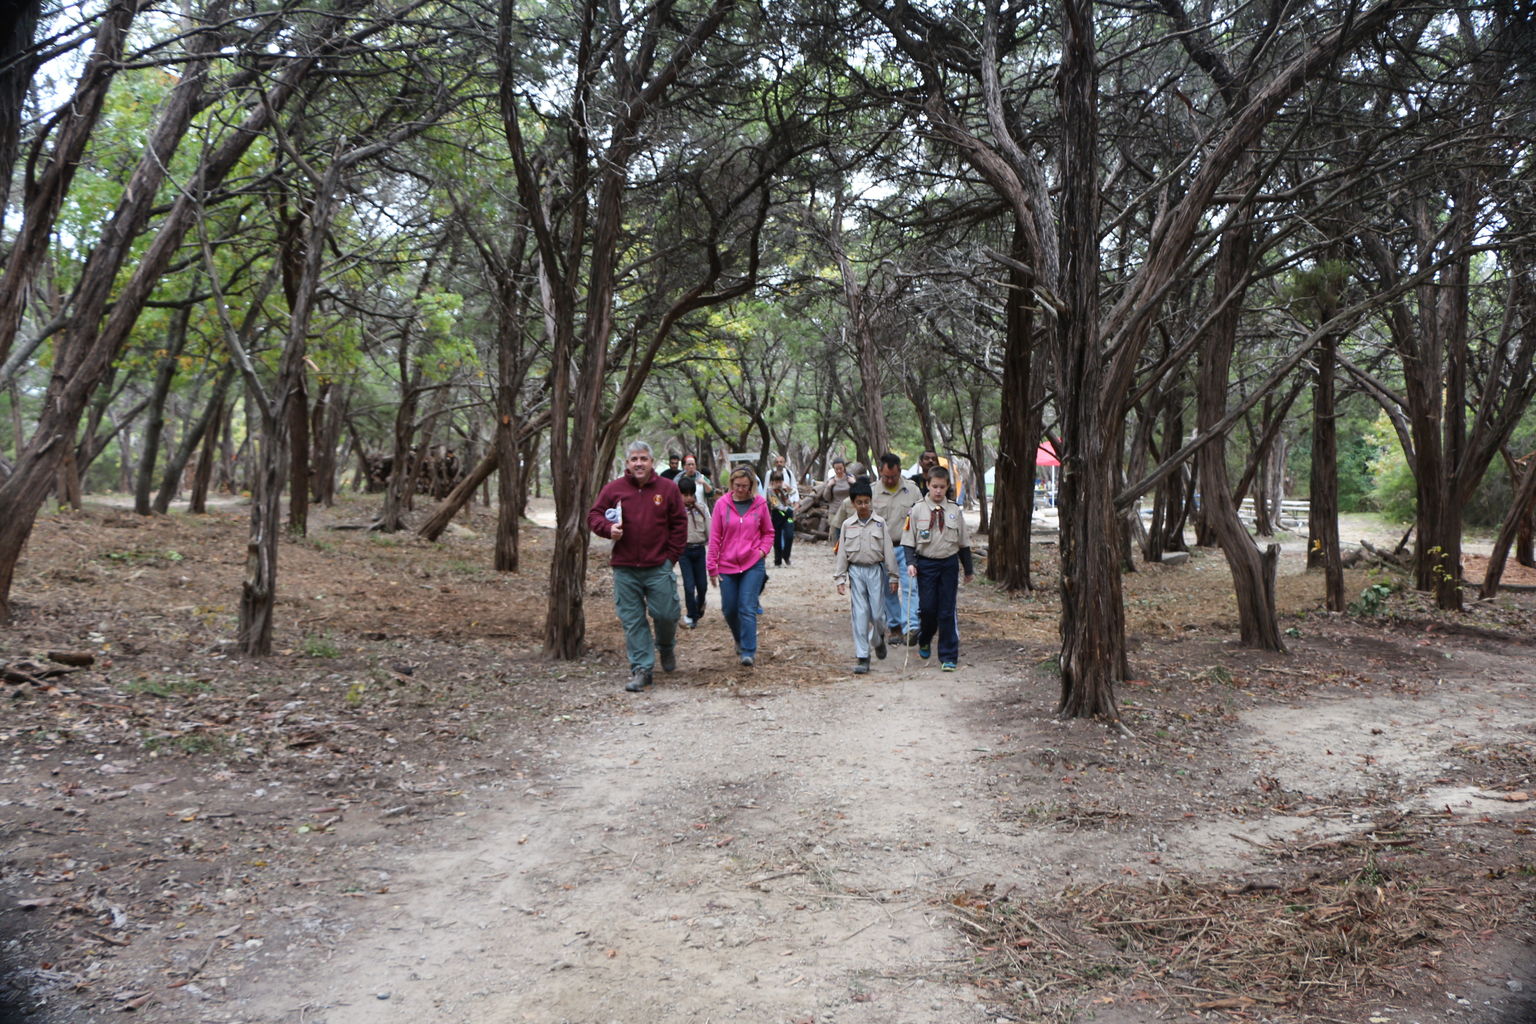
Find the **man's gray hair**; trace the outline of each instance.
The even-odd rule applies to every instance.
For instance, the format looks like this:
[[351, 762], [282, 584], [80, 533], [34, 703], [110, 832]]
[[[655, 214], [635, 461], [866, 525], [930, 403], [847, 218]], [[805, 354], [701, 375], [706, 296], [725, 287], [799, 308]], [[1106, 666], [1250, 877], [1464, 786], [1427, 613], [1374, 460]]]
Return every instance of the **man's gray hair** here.
[[638, 452], [642, 452], [648, 455], [653, 455], [652, 447], [646, 442], [642, 440], [635, 440], [628, 445], [625, 451], [626, 458], [630, 455]]

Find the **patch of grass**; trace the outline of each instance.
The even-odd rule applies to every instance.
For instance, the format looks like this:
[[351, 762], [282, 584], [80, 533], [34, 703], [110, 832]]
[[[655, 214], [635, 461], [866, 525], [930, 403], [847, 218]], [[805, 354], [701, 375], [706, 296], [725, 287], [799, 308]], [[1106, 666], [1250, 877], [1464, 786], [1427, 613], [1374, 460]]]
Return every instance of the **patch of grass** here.
[[103, 557], [110, 561], [126, 564], [143, 564], [176, 563], [184, 560], [184, 556], [179, 552], [173, 549], [167, 549], [162, 551], [142, 549], [130, 549], [124, 550], [107, 552]]
[[1042, 823], [1056, 820], [1069, 812], [1068, 808], [1060, 803], [1050, 802], [1028, 803], [1013, 810], [1008, 816], [1015, 820]]
[[1237, 685], [1235, 675], [1227, 667], [1220, 665], [1214, 665], [1196, 674], [1193, 678], [1199, 681], [1230, 687]]
[[1366, 856], [1365, 861], [1360, 870], [1350, 881], [1353, 885], [1366, 889], [1374, 889], [1391, 881], [1391, 876], [1380, 866], [1374, 851], [1369, 851]]
[[186, 696], [207, 692], [210, 688], [210, 683], [204, 679], [175, 676], [164, 677], [150, 676], [139, 676], [122, 686], [123, 692], [132, 695], [144, 695], [162, 697]]
[[321, 658], [336, 658], [340, 656], [341, 650], [328, 634], [310, 634], [303, 639], [302, 652], [306, 657]]
[[191, 756], [206, 755], [223, 755], [233, 752], [233, 746], [228, 737], [212, 733], [190, 732], [179, 734], [145, 736], [142, 741], [145, 751], [157, 754], [179, 754]]

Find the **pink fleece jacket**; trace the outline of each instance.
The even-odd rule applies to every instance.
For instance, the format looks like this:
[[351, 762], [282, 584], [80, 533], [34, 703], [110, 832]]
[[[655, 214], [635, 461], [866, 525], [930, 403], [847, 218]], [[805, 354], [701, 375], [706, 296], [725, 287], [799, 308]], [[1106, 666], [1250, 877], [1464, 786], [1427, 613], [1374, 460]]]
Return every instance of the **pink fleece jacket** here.
[[711, 577], [741, 573], [752, 567], [773, 548], [774, 530], [766, 499], [754, 493], [751, 505], [744, 516], [737, 512], [732, 497], [728, 493], [716, 501], [712, 517], [710, 539], [706, 557], [707, 572]]

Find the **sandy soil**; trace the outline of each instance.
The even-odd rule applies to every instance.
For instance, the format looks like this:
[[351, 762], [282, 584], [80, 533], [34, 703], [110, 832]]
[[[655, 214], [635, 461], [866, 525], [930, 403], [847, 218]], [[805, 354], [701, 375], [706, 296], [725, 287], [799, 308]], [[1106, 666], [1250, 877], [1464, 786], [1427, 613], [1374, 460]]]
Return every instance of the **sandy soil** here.
[[[1011, 600], [977, 584], [961, 592], [962, 670], [950, 675], [899, 646], [866, 677], [853, 676], [845, 602], [833, 590], [826, 547], [802, 544], [791, 568], [772, 570], [759, 666], [738, 668], [714, 593], [701, 628], [681, 634], [680, 670], [643, 695], [624, 694], [621, 644], [597, 550], [588, 609], [592, 655], [580, 664], [547, 664], [538, 652], [537, 578], [486, 575], [475, 563], [489, 545], [483, 517], [438, 548], [335, 534], [321, 546], [285, 545], [296, 590], [284, 610], [290, 656], [259, 667], [237, 666], [213, 643], [229, 616], [202, 592], [173, 598], [183, 638], [122, 638], [143, 601], [114, 607], [111, 591], [219, 588], [238, 574], [239, 518], [119, 528], [112, 512], [45, 525], [53, 551], [80, 544], [86, 568], [40, 559], [23, 575], [28, 612], [11, 636], [13, 659], [63, 642], [115, 646], [118, 665], [89, 700], [134, 705], [150, 698], [121, 696], [126, 681], [180, 655], [236, 708], [257, 674], [271, 693], [256, 711], [295, 732], [241, 749], [147, 753], [82, 726], [71, 737], [15, 728], [0, 806], [19, 813], [5, 830], [12, 1001], [36, 1021], [94, 1021], [131, 1004], [146, 1021], [303, 1022], [968, 1022], [1074, 1018], [1119, 1024], [1175, 1019], [1512, 1023], [1536, 1020], [1533, 936], [1536, 708], [1529, 605], [1508, 597], [1471, 634], [1408, 604], [1395, 622], [1363, 622], [1316, 613], [1316, 579], [1287, 564], [1289, 656], [1236, 648], [1219, 556], [1128, 578], [1136, 676], [1121, 697], [1132, 740], [1092, 723], [1054, 721], [1053, 599]], [[1198, 1013], [1201, 987], [1132, 977], [1066, 986], [1052, 1013], [978, 970], [987, 950], [954, 912], [957, 894], [991, 892], [1044, 908], [1059, 892], [1192, 879], [1263, 889], [1359, 871], [1360, 851], [1389, 825], [1417, 837], [1410, 847], [1383, 841], [1368, 854], [1372, 870], [1490, 901], [1483, 933], [1437, 932], [1392, 986], [1345, 991], [1326, 1009], [1257, 1002]], [[71, 819], [103, 850], [111, 829], [143, 827], [146, 864], [113, 879], [164, 907], [142, 910], [106, 883], [82, 897], [78, 874], [117, 871], [124, 861], [68, 842]], [[129, 550], [111, 530], [155, 530], [129, 578], [97, 551]], [[60, 716], [59, 699], [11, 688], [14, 707]], [[342, 649], [333, 659], [295, 654], [320, 634]], [[135, 779], [155, 784], [125, 800], [109, 796]], [[72, 605], [68, 585], [108, 591]], [[60, 906], [21, 904], [68, 892]]]

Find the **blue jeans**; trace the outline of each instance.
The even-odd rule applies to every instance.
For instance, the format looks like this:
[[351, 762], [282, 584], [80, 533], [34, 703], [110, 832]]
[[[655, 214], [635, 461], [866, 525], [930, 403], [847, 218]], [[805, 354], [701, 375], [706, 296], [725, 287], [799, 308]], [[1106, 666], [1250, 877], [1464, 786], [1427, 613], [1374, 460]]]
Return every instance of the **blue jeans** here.
[[[919, 602], [917, 582], [906, 573], [907, 562], [905, 549], [897, 545], [895, 552], [900, 584], [900, 594], [891, 594], [887, 588], [885, 595], [886, 627], [891, 632], [912, 633], [919, 629]], [[903, 623], [903, 607], [907, 613]]]
[[741, 656], [755, 656], [757, 649], [757, 618], [759, 607], [759, 597], [766, 574], [765, 559], [759, 559], [757, 563], [741, 573], [723, 574], [719, 577], [719, 584], [722, 612], [736, 642]]
[[790, 515], [775, 511], [770, 514], [775, 529], [773, 550], [776, 566], [790, 561], [795, 534], [794, 520]]
[[942, 662], [954, 662], [958, 660], [959, 637], [956, 616], [956, 607], [959, 573], [959, 556], [954, 555], [941, 559], [931, 559], [918, 555], [917, 560], [917, 581], [921, 605], [919, 620], [919, 646], [926, 646], [937, 633], [938, 658]]
[[[613, 566], [614, 593], [616, 609], [624, 631], [630, 670], [651, 672], [654, 666], [655, 648], [670, 650], [675, 644], [679, 607], [676, 578], [670, 561], [654, 567]], [[651, 621], [655, 625], [655, 643], [652, 647]]]
[[707, 593], [709, 587], [706, 565], [706, 546], [701, 544], [685, 547], [680, 563], [687, 617], [695, 621], [701, 618], [705, 609]]

